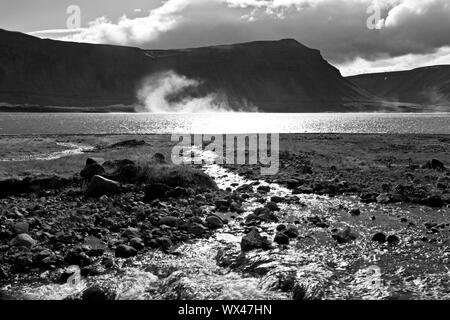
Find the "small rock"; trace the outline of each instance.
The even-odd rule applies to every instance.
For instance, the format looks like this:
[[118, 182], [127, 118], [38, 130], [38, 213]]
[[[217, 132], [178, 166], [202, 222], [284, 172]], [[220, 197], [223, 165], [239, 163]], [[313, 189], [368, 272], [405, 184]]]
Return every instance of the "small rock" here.
[[116, 257], [123, 258], [129, 258], [137, 255], [137, 250], [134, 248], [130, 246], [123, 244], [120, 245], [116, 247], [115, 253]]
[[276, 203], [274, 202], [269, 202], [264, 206], [267, 208], [272, 211], [280, 211], [280, 209]]
[[271, 189], [270, 186], [259, 186], [257, 189], [257, 191], [262, 193], [266, 193], [270, 192]]
[[346, 227], [344, 230], [338, 231], [332, 236], [339, 244], [343, 244], [348, 243], [356, 239], [357, 239], [358, 235], [349, 228], [351, 227]]
[[271, 198], [271, 202], [276, 203], [280, 203], [284, 201], [285, 199], [282, 197], [276, 196], [272, 196]]
[[294, 225], [288, 225], [284, 231], [283, 232], [287, 237], [292, 238], [297, 238], [299, 236], [299, 232], [297, 227]]
[[37, 242], [30, 236], [27, 234], [23, 233], [18, 235], [10, 242], [11, 247], [12, 246], [19, 247], [23, 247], [30, 248], [34, 246]]
[[384, 243], [388, 240], [386, 240], [386, 235], [384, 233], [380, 232], [376, 233], [372, 238], [372, 241], [378, 242], [380, 243]]
[[130, 245], [134, 248], [139, 251], [140, 250], [144, 249], [144, 243], [142, 239], [138, 237], [135, 237], [130, 240]]
[[399, 243], [400, 241], [399, 237], [395, 235], [389, 235], [386, 240], [390, 245], [395, 245]]
[[122, 234], [123, 237], [131, 239], [132, 238], [136, 238], [140, 237], [140, 233], [138, 229], [129, 227], [131, 228], [127, 228]]
[[165, 250], [167, 250], [172, 246], [172, 242], [170, 238], [166, 237], [161, 237], [157, 239], [157, 242], [160, 247]]
[[180, 222], [180, 219], [176, 217], [172, 216], [163, 216], [165, 217], [161, 217], [158, 222], [158, 226], [164, 225], [172, 227], [178, 227]]
[[197, 223], [191, 223], [188, 227], [187, 229], [188, 233], [196, 235], [201, 235], [207, 232], [208, 230], [206, 227], [201, 224]]

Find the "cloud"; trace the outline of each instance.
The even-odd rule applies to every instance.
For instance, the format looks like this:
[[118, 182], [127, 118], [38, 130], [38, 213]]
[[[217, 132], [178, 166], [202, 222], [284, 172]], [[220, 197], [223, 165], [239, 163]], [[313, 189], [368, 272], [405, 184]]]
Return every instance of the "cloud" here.
[[[105, 43], [137, 46], [145, 48], [177, 48], [260, 40], [273, 40], [283, 38], [294, 38], [307, 45], [321, 50], [325, 58], [335, 65], [364, 64], [360, 61], [367, 61], [369, 67], [372, 61], [385, 61], [396, 57], [433, 55], [440, 52], [441, 48], [450, 47], [450, 2], [446, 0], [168, 0], [145, 16], [132, 19], [124, 16], [115, 22], [105, 17], [101, 17], [89, 23], [88, 27], [73, 32], [33, 33], [42, 37], [48, 36], [62, 40], [97, 43]], [[372, 5], [376, 5], [380, 8], [381, 18], [378, 31], [367, 28], [368, 8]]]
[[431, 54], [409, 54], [391, 58], [392, 57], [381, 58], [374, 61], [367, 60], [359, 57], [350, 62], [339, 65], [336, 65], [344, 76], [348, 76], [366, 73], [376, 73], [398, 71], [406, 70], [435, 65], [443, 65], [450, 64], [450, 47], [444, 47]]

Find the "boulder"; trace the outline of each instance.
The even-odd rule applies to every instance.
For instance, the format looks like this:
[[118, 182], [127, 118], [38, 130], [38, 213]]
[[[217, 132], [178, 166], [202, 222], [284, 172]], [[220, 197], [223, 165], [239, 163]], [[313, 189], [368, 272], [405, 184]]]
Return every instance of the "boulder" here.
[[161, 217], [158, 222], [158, 226], [164, 225], [172, 227], [178, 227], [180, 223], [180, 219], [176, 217], [172, 216], [163, 216], [165, 217]]
[[446, 168], [445, 168], [444, 164], [440, 161], [436, 159], [432, 159], [432, 160], [427, 162], [427, 163], [422, 166], [423, 169], [431, 169], [439, 171], [445, 171]]
[[10, 245], [16, 247], [22, 247], [31, 248], [36, 245], [37, 242], [29, 235], [24, 233], [17, 235], [12, 241], [11, 239]]
[[211, 229], [215, 229], [222, 228], [224, 224], [222, 220], [222, 219], [215, 215], [210, 215], [205, 219], [207, 226]]
[[105, 173], [105, 169], [99, 164], [94, 160], [90, 158], [86, 159], [86, 164], [84, 168], [80, 173], [80, 175], [84, 180], [89, 181], [95, 176], [98, 175], [104, 175]]
[[360, 209], [356, 208], [352, 209], [349, 212], [350, 215], [353, 216], [360, 216], [361, 212]]
[[282, 232], [278, 232], [275, 236], [273, 241], [281, 245], [285, 245], [289, 244], [289, 238], [286, 234]]
[[249, 233], [246, 234], [241, 240], [241, 249], [243, 252], [247, 252], [256, 249], [266, 249], [270, 246], [270, 242], [269, 241], [266, 237], [262, 237], [256, 228], [252, 228]]
[[89, 256], [102, 256], [107, 247], [106, 243], [94, 236], [88, 236], [83, 244], [83, 247], [87, 252]]
[[90, 181], [86, 190], [84, 194], [88, 197], [96, 197], [98, 198], [104, 195], [108, 196], [120, 193], [120, 184], [115, 181], [107, 179], [99, 175], [95, 175]]

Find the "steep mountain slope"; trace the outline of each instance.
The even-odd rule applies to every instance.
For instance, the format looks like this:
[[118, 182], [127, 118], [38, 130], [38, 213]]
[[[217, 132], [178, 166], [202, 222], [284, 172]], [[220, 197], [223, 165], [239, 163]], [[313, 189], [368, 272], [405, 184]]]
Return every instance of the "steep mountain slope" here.
[[[128, 47], [74, 43], [40, 39], [19, 33], [0, 30], [0, 102], [48, 106], [81, 107], [85, 108], [121, 104], [130, 105], [136, 102], [136, 93], [146, 78], [169, 70], [201, 83], [198, 87], [185, 90], [182, 94], [196, 97], [215, 93], [237, 110], [246, 104], [256, 106], [261, 112], [304, 112], [347, 111], [374, 101], [374, 97], [341, 76], [339, 71], [324, 60], [318, 50], [310, 49], [294, 40], [267, 41], [180, 50], [145, 50]], [[354, 107], [345, 107], [350, 102]]]
[[402, 102], [418, 104], [428, 106], [437, 106], [450, 107], [450, 65], [444, 65], [440, 66], [433, 66], [415, 69], [408, 71], [380, 73], [374, 74], [365, 74], [356, 76], [348, 77], [348, 79], [358, 86], [365, 89], [373, 94], [388, 100]]

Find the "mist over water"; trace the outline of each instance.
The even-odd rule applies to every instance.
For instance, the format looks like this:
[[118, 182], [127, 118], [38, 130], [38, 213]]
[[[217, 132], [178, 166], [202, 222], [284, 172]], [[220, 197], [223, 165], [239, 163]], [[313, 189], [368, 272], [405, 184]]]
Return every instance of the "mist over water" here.
[[194, 89], [200, 85], [199, 81], [179, 75], [172, 71], [169, 71], [161, 73], [155, 74], [147, 78], [143, 82], [142, 87], [138, 90], [137, 95], [139, 103], [135, 108], [136, 112], [145, 113], [201, 113], [224, 112], [233, 112], [226, 102], [221, 101], [217, 93], [211, 93], [203, 97], [191, 97], [185, 94], [189, 89]]

